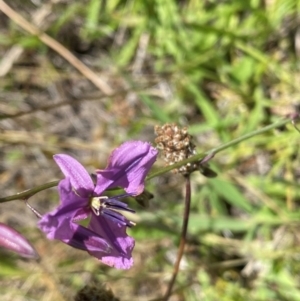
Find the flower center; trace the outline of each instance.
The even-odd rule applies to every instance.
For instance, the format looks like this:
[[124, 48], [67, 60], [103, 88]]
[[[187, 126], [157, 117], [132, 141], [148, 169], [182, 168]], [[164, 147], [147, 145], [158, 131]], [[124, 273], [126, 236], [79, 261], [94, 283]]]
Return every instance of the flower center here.
[[96, 216], [102, 215], [114, 221], [130, 227], [135, 225], [135, 223], [125, 218], [119, 211], [136, 212], [130, 208], [129, 209], [127, 204], [120, 201], [118, 199], [128, 196], [128, 194], [125, 194], [116, 196], [110, 198], [106, 196], [93, 197], [90, 202], [90, 206], [92, 210]]
[[91, 204], [90, 202], [91, 208], [95, 214], [95, 215], [99, 216], [100, 214], [101, 207], [104, 207], [105, 206], [105, 202], [101, 203], [101, 200], [105, 200], [109, 198], [106, 196], [101, 196], [99, 197], [93, 197], [91, 200]]

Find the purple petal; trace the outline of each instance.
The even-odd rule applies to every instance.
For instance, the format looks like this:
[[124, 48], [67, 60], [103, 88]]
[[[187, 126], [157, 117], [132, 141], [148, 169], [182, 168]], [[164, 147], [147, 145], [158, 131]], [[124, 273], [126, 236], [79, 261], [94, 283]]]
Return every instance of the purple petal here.
[[58, 188], [60, 199], [61, 204], [57, 208], [57, 210], [61, 210], [61, 208], [66, 207], [64, 208], [69, 208], [73, 211], [77, 209], [77, 208], [81, 208], [88, 207], [89, 203], [89, 198], [87, 197], [82, 197], [75, 193], [69, 178], [68, 178], [61, 180], [59, 183]]
[[0, 223], [0, 246], [17, 253], [18, 254], [23, 257], [30, 258], [38, 258], [39, 256], [36, 251], [31, 245], [20, 233], [13, 229], [2, 223]]
[[87, 251], [100, 252], [104, 254], [109, 254], [112, 249], [108, 242], [96, 233], [89, 229], [65, 219], [60, 225], [60, 228], [55, 231], [51, 231], [46, 234], [49, 239], [55, 239], [60, 240], [65, 243], [73, 247], [78, 249]]
[[91, 222], [90, 220], [89, 228], [97, 233], [103, 237], [112, 247], [112, 251], [108, 254], [103, 254], [102, 252], [91, 250], [88, 251], [90, 255], [94, 256], [99, 259], [105, 264], [118, 269], [129, 269], [133, 265], [132, 252], [135, 244], [134, 239], [126, 234], [126, 226], [120, 224], [106, 218], [102, 216], [98, 216], [92, 215]]
[[137, 141], [124, 142], [119, 148], [114, 150], [109, 159], [108, 165], [106, 169], [97, 171], [97, 184], [94, 192], [99, 196], [107, 188], [120, 186], [124, 188], [126, 192], [136, 196], [144, 190], [144, 181], [146, 176], [156, 159], [158, 151], [147, 142]]
[[87, 218], [89, 214], [89, 211], [87, 207], [89, 202], [89, 198], [83, 198], [74, 193], [69, 179], [61, 180], [58, 186], [60, 197], [61, 204], [55, 209], [53, 211], [43, 215], [38, 224], [40, 229], [47, 234], [50, 239], [55, 239], [56, 231], [60, 231], [62, 226], [65, 222], [65, 220], [73, 221]]
[[60, 181], [58, 189], [59, 189], [61, 200], [61, 205], [51, 212], [42, 216], [38, 223], [39, 228], [47, 235], [48, 239], [57, 239], [77, 249], [98, 251], [100, 250], [104, 253], [109, 253], [111, 247], [103, 238], [96, 233], [74, 222], [88, 217], [90, 210], [88, 207], [89, 199], [87, 198], [82, 198], [73, 192], [69, 178]]
[[65, 177], [70, 179], [71, 184], [73, 188], [80, 196], [87, 197], [92, 195], [94, 188], [94, 184], [89, 174], [83, 166], [75, 159], [68, 155], [62, 154], [58, 154], [53, 156], [55, 161], [65, 176]]

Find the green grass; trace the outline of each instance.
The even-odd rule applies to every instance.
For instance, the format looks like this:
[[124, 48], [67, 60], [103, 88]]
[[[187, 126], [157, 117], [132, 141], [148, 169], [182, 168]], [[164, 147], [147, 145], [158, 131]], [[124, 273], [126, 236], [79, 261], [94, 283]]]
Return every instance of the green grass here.
[[[116, 92], [125, 87], [132, 92], [98, 101], [84, 101], [98, 91], [35, 37], [30, 37], [9, 20], [0, 28], [0, 49], [2, 61], [6, 59], [6, 51], [16, 44], [23, 46], [25, 51], [20, 59], [2, 80], [0, 102], [2, 113], [15, 113], [21, 110], [28, 110], [68, 98], [71, 105], [18, 118], [0, 120], [0, 142], [2, 158], [0, 176], [0, 184], [3, 195], [10, 195], [61, 177], [52, 159], [54, 153], [65, 152], [73, 155], [90, 168], [105, 166], [106, 159], [111, 150], [125, 140], [140, 139], [154, 142], [153, 125], [173, 122], [189, 127], [199, 153], [204, 152], [275, 121], [295, 111], [299, 100], [300, 91], [299, 49], [294, 48], [300, 7], [297, 0], [251, 1], [238, 1], [112, 0], [108, 1], [87, 0], [56, 4], [53, 8], [52, 17], [47, 33], [62, 43], [90, 67], [109, 82]], [[299, 134], [291, 124], [283, 129], [271, 131], [220, 152], [211, 162], [211, 166], [218, 174], [217, 178], [209, 179], [196, 172], [192, 176], [192, 209], [184, 264], [175, 287], [179, 300], [238, 301], [300, 300], [299, 257], [300, 250], [299, 163]], [[129, 232], [136, 238], [135, 267], [130, 271], [116, 271], [98, 264], [94, 259], [60, 244], [47, 241], [35, 228], [35, 221], [29, 212], [23, 220], [20, 216], [24, 207], [17, 207], [18, 214], [13, 216], [13, 224], [36, 244], [43, 258], [41, 265], [0, 257], [0, 277], [2, 300], [11, 300], [12, 296], [24, 296], [22, 300], [50, 300], [55, 286], [68, 301], [80, 288], [89, 283], [106, 283], [121, 300], [148, 300], [162, 296], [172, 272], [172, 255], [176, 255], [181, 225], [184, 180], [179, 176], [169, 173], [149, 181], [148, 188], [155, 195], [147, 209], [134, 203], [130, 204], [137, 211], [138, 225]], [[50, 198], [35, 196], [31, 201], [44, 213], [58, 202], [51, 190]], [[38, 142], [30, 138], [25, 142], [17, 135], [24, 133], [29, 138], [33, 132], [45, 133], [45, 138]], [[13, 202], [1, 207], [1, 222], [8, 222]], [[29, 12], [17, 4], [13, 7], [30, 21]], [[82, 99], [82, 104], [72, 104], [72, 98]], [[160, 159], [155, 166], [155, 171], [164, 165]], [[32, 12], [35, 8], [27, 4]]]

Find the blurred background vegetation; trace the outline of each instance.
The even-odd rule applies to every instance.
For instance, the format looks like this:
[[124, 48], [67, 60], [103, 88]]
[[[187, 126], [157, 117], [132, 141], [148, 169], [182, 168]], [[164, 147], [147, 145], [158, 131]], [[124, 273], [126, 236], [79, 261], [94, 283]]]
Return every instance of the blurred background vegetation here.
[[[90, 170], [104, 167], [110, 151], [124, 141], [132, 139], [154, 141], [154, 125], [175, 122], [189, 128], [199, 152], [203, 152], [275, 121], [297, 110], [299, 105], [300, 5], [299, 0], [125, 0], [31, 0], [6, 1], [17, 12], [64, 46], [109, 85], [114, 95], [106, 95], [70, 64], [37, 37], [29, 34], [0, 12], [0, 184], [2, 197], [63, 177], [51, 158], [54, 153], [70, 153]], [[284, 128], [248, 140], [217, 155], [210, 165], [219, 173], [216, 179], [207, 179], [199, 173], [192, 174], [192, 212], [190, 218], [188, 242], [174, 293], [170, 300], [204, 301], [226, 300], [249, 301], [300, 300], [300, 192], [297, 188], [300, 176], [299, 159], [299, 133], [289, 124]], [[137, 239], [134, 254], [135, 266], [129, 271], [118, 271], [105, 266], [86, 254], [55, 241], [48, 241], [36, 227], [36, 217], [19, 201], [0, 205], [0, 220], [18, 229], [33, 243], [41, 256], [41, 262], [28, 261], [0, 250], [0, 300], [72, 300], [78, 290], [89, 284], [97, 286], [106, 285], [121, 300], [149, 300], [162, 296], [170, 279], [179, 241], [184, 195], [184, 182], [180, 175], [170, 173], [148, 182], [148, 189], [155, 195], [146, 209], [132, 201], [129, 205], [136, 210], [137, 226], [129, 232]], [[28, 201], [42, 213], [52, 209], [59, 201], [54, 187], [33, 197]], [[157, 169], [165, 165], [160, 158], [153, 168]]]

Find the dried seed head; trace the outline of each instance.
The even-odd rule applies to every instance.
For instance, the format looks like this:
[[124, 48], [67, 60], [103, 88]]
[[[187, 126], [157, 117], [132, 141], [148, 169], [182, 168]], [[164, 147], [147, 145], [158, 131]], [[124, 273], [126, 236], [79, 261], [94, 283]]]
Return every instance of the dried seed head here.
[[[189, 135], [186, 127], [180, 128], [177, 124], [171, 123], [173, 124], [166, 124], [162, 126], [155, 126], [155, 134], [158, 136], [155, 140], [158, 149], [161, 149], [166, 165], [171, 165], [181, 161], [190, 157], [196, 154], [195, 146], [193, 142], [192, 143], [193, 137]], [[189, 163], [173, 171], [181, 173], [184, 175], [187, 175], [199, 168], [199, 163], [198, 162], [194, 163]]]
[[79, 290], [76, 296], [75, 297], [74, 301], [88, 301], [92, 300], [107, 301], [119, 301], [119, 299], [115, 297], [114, 296], [111, 290], [106, 289], [103, 285], [93, 286], [95, 285], [87, 285], [80, 290]]

